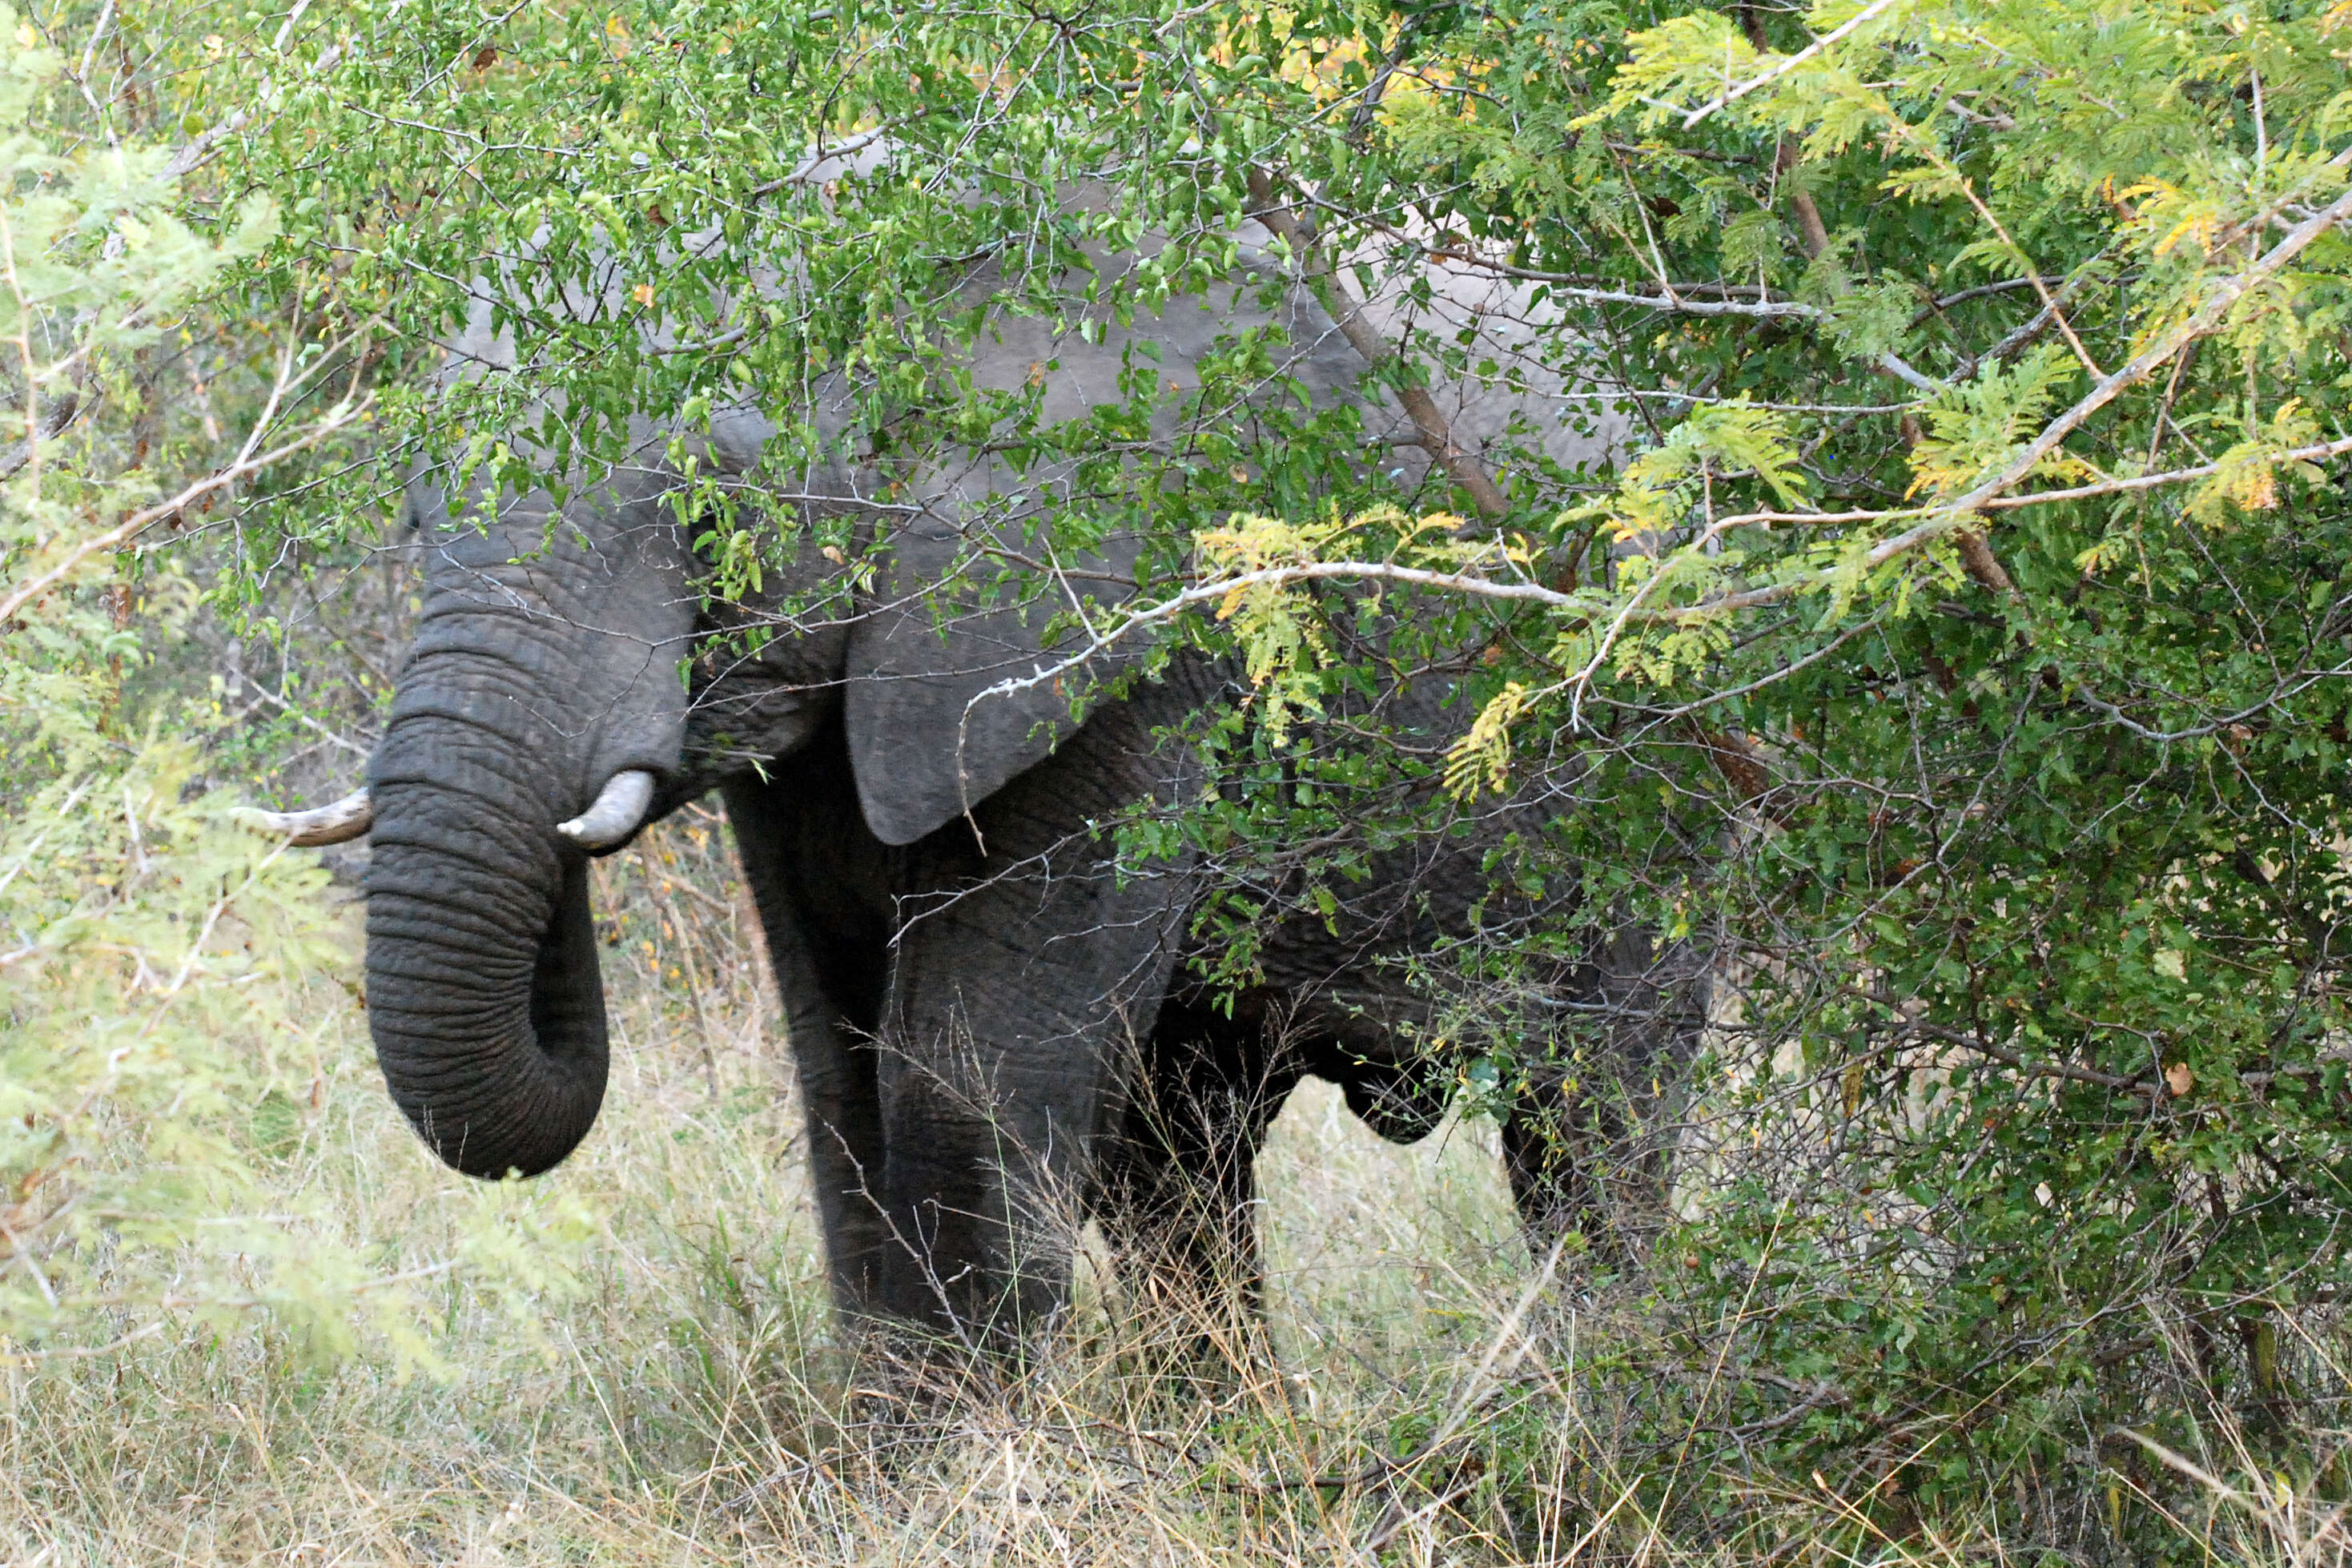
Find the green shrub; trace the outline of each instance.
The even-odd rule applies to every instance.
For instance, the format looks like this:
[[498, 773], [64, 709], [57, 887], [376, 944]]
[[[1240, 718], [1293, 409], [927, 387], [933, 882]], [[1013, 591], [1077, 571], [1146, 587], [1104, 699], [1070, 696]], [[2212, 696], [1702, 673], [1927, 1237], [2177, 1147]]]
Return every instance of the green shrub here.
[[562, 1285], [563, 1247], [586, 1223], [576, 1206], [485, 1194], [443, 1257], [405, 1259], [373, 1237], [341, 1235], [281, 1173], [309, 1148], [328, 1075], [351, 1026], [352, 933], [316, 861], [229, 826], [225, 798], [201, 786], [205, 744], [222, 726], [215, 706], [172, 700], [143, 717], [125, 710], [125, 672], [138, 668], [142, 638], [177, 636], [191, 596], [150, 564], [181, 515], [358, 422], [363, 401], [294, 414], [314, 374], [317, 346], [282, 351], [240, 439], [165, 441], [142, 362], [274, 227], [270, 203], [253, 197], [200, 225], [173, 180], [168, 149], [77, 133], [59, 118], [81, 101], [61, 79], [62, 57], [0, 6], [0, 385], [20, 443], [0, 456], [0, 1359], [81, 1354], [261, 1308], [318, 1349], [344, 1348], [370, 1322], [414, 1358], [426, 1358], [402, 1282], [478, 1267], [488, 1296]]

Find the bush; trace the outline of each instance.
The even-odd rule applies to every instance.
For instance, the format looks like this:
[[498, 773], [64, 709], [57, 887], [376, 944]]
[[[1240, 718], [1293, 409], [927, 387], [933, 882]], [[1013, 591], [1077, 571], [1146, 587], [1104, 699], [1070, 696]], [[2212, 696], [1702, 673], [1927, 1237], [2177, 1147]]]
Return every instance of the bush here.
[[187, 587], [153, 569], [156, 554], [184, 514], [358, 423], [363, 400], [293, 415], [322, 356], [287, 348], [259, 389], [242, 441], [169, 440], [141, 364], [239, 258], [254, 255], [274, 228], [269, 202], [247, 199], [201, 226], [176, 188], [169, 151], [77, 133], [60, 121], [63, 59], [13, 13], [0, 8], [0, 34], [15, 37], [0, 76], [0, 376], [24, 438], [0, 459], [0, 1361], [89, 1353], [259, 1309], [319, 1350], [348, 1349], [359, 1324], [373, 1323], [413, 1357], [426, 1357], [399, 1284], [478, 1264], [485, 1288], [560, 1285], [564, 1247], [514, 1246], [518, 1226], [551, 1244], [581, 1233], [582, 1215], [560, 1203], [485, 1201], [446, 1256], [386, 1266], [377, 1239], [336, 1234], [279, 1173], [304, 1155], [355, 999], [343, 979], [354, 939], [315, 861], [228, 826], [226, 800], [201, 786], [205, 743], [222, 728], [216, 706], [171, 699], [142, 716], [125, 702], [146, 638], [173, 639], [192, 609]]

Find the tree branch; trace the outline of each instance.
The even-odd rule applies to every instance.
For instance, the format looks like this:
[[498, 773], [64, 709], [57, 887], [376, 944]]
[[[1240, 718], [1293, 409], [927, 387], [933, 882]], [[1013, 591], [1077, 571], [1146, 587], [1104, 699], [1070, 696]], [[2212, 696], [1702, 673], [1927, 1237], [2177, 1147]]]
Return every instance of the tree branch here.
[[[1675, 295], [1653, 294], [1595, 287], [1579, 276], [1528, 268], [1460, 251], [1439, 249], [1419, 246], [1425, 258], [1471, 267], [1511, 279], [1545, 284], [1554, 296], [1591, 303], [1635, 305], [1663, 311], [1704, 316], [1738, 316], [1827, 321], [1830, 313], [1818, 307], [1793, 300], [1757, 300], [1687, 299], [1678, 284]], [[1693, 293], [1729, 292], [1738, 287], [1710, 284], [1692, 286]]]
[[56, 565], [0, 598], [0, 624], [5, 624], [28, 603], [58, 584], [89, 555], [121, 544], [150, 525], [169, 517], [207, 495], [310, 447], [362, 416], [370, 400], [366, 399], [332, 411], [295, 438], [271, 450], [246, 457], [188, 485], [174, 496], [132, 513], [113, 527], [76, 543]]
[[[1448, 572], [1375, 561], [1344, 560], [1292, 563], [1204, 580], [1094, 631], [1083, 646], [1024, 676], [1006, 678], [978, 693], [968, 706], [1045, 685], [1129, 637], [1198, 606], [1251, 588], [1327, 581], [1384, 582], [1497, 601], [1532, 603], [1588, 616], [1601, 606], [1592, 600], [1532, 582], [1495, 581], [1468, 568]], [[1631, 606], [1618, 617], [1625, 624], [1685, 624], [1780, 601], [1809, 586], [1824, 585], [1834, 574], [1833, 570], [1790, 584], [1779, 584], [1695, 605], [1659, 609]], [[1735, 528], [1765, 524], [1832, 525], [1923, 517], [1938, 523], [1948, 520], [1954, 507], [1835, 512], [1758, 511], [1718, 518], [1695, 543], [1701, 545]], [[1976, 510], [1999, 510], [2141, 490], [2214, 475], [2221, 467], [2215, 464], [2015, 497], [1993, 497], [1977, 503]], [[2352, 437], [2280, 453], [2276, 461], [2306, 461], [2352, 453]], [[1893, 557], [1898, 541], [1923, 542], [1927, 523], [1876, 547], [1865, 562], [1874, 567]]]
[[16, 443], [0, 457], [0, 481], [11, 478], [32, 460], [37, 441], [55, 439], [74, 419], [82, 406], [79, 390], [70, 387], [39, 417], [37, 437], [33, 440]]
[[[1321, 294], [1341, 333], [1369, 365], [1379, 367], [1393, 357], [1393, 349], [1364, 316], [1360, 306], [1333, 272], [1310, 218], [1303, 219], [1276, 196], [1269, 175], [1253, 166], [1247, 177], [1255, 216], [1296, 251], [1308, 281]], [[1420, 436], [1419, 445], [1471, 496], [1479, 511], [1491, 521], [1508, 514], [1509, 501], [1481, 463], [1455, 442], [1447, 420], [1426, 390], [1400, 376], [1396, 384], [1399, 398]]]
[[[1965, 525], [1964, 520], [1982, 511], [2006, 509], [2000, 493], [2025, 478], [2076, 428], [2121, 394], [2163, 367], [2185, 346], [2219, 330], [2232, 305], [2286, 265], [2305, 248], [2352, 214], [2352, 189], [2297, 226], [2252, 267], [2226, 279], [2202, 306], [2116, 372], [2101, 380], [2083, 399], [2051, 421], [2027, 447], [1995, 474], [1953, 501], [1926, 510], [1920, 523], [1872, 547], [1860, 564], [1870, 571]], [[1833, 567], [1670, 614], [1686, 619], [1698, 615], [1722, 615], [1773, 604], [1829, 584], [1848, 568]], [[2005, 505], [2026, 505], [2137, 488], [2218, 471], [2218, 464], [2197, 469], [2015, 499]], [[2333, 455], [2346, 448], [2331, 443], [2284, 456]], [[1788, 521], [1822, 521], [1798, 514]]]
[[1690, 130], [1721, 109], [1773, 82], [1839, 42], [1888, 9], [1895, 0], [1875, 0], [1845, 23], [1769, 68], [1685, 114], [1682, 128]]
[[[1788, 201], [1798, 224], [1800, 245], [1810, 260], [1817, 260], [1829, 249], [1830, 237], [1818, 208], [1809, 193], [1792, 182], [1788, 184]], [[1931, 396], [1946, 390], [1945, 384], [1923, 374], [1889, 350], [1881, 352], [1872, 363], [1879, 370]], [[1799, 167], [1801, 147], [1798, 139], [1783, 132], [1778, 138], [1772, 169], [1775, 188]], [[1769, 52], [1761, 24], [1752, 6], [1742, 5], [1738, 9], [1738, 22], [1750, 44], [1760, 54]], [[1848, 24], [1849, 27], [1860, 23], [1870, 13], [1866, 12]], [[1814, 46], [1817, 49], [1839, 36], [1834, 34]], [[1744, 92], [1769, 79], [1760, 79], [1740, 91]], [[1791, 66], [1804, 57], [1802, 53], [1787, 62]], [[1817, 312], [1825, 319], [1829, 312]]]

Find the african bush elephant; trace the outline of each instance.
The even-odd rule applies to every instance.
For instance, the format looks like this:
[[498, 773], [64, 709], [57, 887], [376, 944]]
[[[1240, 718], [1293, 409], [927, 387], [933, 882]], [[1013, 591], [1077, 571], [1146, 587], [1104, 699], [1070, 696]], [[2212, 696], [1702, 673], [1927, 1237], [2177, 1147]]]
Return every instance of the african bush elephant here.
[[[722, 791], [786, 1005], [837, 1301], [844, 1310], [1000, 1341], [1052, 1319], [1068, 1279], [1052, 1215], [1093, 1211], [1129, 1250], [1197, 1278], [1249, 1282], [1251, 1158], [1282, 1098], [1305, 1072], [1331, 1078], [1384, 1135], [1409, 1140], [1434, 1126], [1449, 1092], [1418, 1060], [1432, 1008], [1395, 963], [1486, 921], [1540, 927], [1572, 908], [1573, 891], [1494, 896], [1486, 861], [1515, 836], [1540, 833], [1573, 766], [1381, 855], [1336, 907], [1274, 927], [1249, 984], [1223, 996], [1197, 978], [1192, 919], [1219, 873], [1196, 847], [1120, 863], [1104, 826], [1139, 805], [1175, 813], [1218, 786], [1185, 726], [1249, 695], [1229, 661], [1179, 650], [1155, 667], [1132, 645], [1045, 680], [1049, 617], [1086, 595], [1098, 606], [1126, 593], [1145, 525], [1110, 529], [1086, 558], [1041, 563], [1034, 522], [1050, 510], [1138, 519], [1183, 481], [1182, 454], [1211, 421], [1248, 428], [1283, 406], [1358, 410], [1366, 460], [1406, 483], [1393, 411], [1309, 294], [1225, 287], [1126, 325], [1075, 304], [1063, 321], [1006, 313], [962, 363], [976, 385], [1020, 402], [1024, 429], [1083, 430], [1105, 405], [1147, 406], [1141, 421], [1023, 464], [988, 442], [935, 443], [895, 465], [835, 398], [818, 411], [824, 445], [776, 460], [772, 426], [747, 408], [721, 413], [693, 442], [698, 471], [792, 517], [759, 587], [722, 596], [679, 511], [678, 431], [645, 419], [637, 454], [555, 502], [544, 490], [457, 508], [430, 474], [411, 486], [411, 510], [430, 543], [427, 598], [369, 781], [368, 989], [370, 1026], [393, 1097], [443, 1160], [478, 1177], [547, 1171], [588, 1133], [604, 1095], [606, 1040], [585, 862], [693, 796]], [[1636, 935], [1534, 964], [1520, 984], [1528, 1009], [1606, 1014], [1608, 1049], [1648, 1079], [1687, 1051], [1696, 1015], [1687, 961]], [[1555, 1135], [1577, 1100], [1558, 1071], [1530, 1079], [1505, 1129], [1514, 1185], [1530, 1222], [1557, 1226], [1597, 1201], [1591, 1141]], [[1362, 700], [1398, 732], [1439, 748], [1462, 728], [1452, 670], [1425, 668]], [[1203, 373], [1247, 333], [1269, 361], [1243, 395], [1212, 405]], [[514, 354], [478, 315], [465, 352], [499, 374]], [[1454, 404], [1462, 429], [1501, 419], [1467, 393]]]

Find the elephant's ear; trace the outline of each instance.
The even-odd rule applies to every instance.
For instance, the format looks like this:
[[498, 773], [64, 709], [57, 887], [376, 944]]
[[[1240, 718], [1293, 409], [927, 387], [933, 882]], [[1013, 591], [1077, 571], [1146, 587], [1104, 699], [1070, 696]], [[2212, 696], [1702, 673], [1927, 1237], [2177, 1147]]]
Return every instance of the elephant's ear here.
[[[1003, 457], [969, 450], [928, 467], [906, 495], [924, 510], [895, 534], [895, 557], [880, 604], [853, 636], [845, 713], [859, 794], [869, 826], [887, 843], [907, 844], [950, 821], [1047, 756], [1076, 727], [1072, 708], [1138, 657], [1147, 643], [1139, 636], [1056, 679], [1020, 684], [1056, 660], [1043, 634], [1080, 598], [1106, 607], [1124, 597], [1139, 552], [1134, 541], [1113, 540], [1080, 562], [1056, 553], [1060, 574], [1023, 567], [1024, 607], [988, 599], [978, 581], [998, 577], [1000, 562], [1038, 558], [1023, 520], [1085, 492], [1100, 503], [1098, 468], [1082, 482], [1071, 460], [1015, 466]], [[1175, 449], [1181, 410], [1223, 334], [1279, 324], [1296, 348], [1266, 386], [1278, 398], [1302, 387], [1319, 406], [1349, 397], [1363, 365], [1302, 289], [1269, 316], [1252, 287], [1171, 302], [1160, 314], [1118, 321], [1107, 305], [1092, 307], [1097, 331], [1080, 334], [1043, 315], [998, 315], [965, 363], [974, 388], [1014, 396], [1036, 391], [1033, 414], [1039, 429], [1076, 428], [1099, 407], [1126, 404], [1130, 377], [1147, 358], [1169, 379], [1152, 414], [1153, 438]], [[1129, 517], [1149, 517], [1157, 484], [1149, 465], [1138, 465], [1118, 509]], [[988, 530], [1000, 550], [978, 552], [960, 530]], [[1127, 263], [1097, 251], [1096, 273], [1108, 278]]]
[[[1082, 721], [1073, 710], [1143, 650], [1142, 639], [1103, 652], [1077, 668], [1041, 679], [1034, 679], [1078, 646], [1083, 634], [1073, 631], [1048, 643], [1045, 634], [1057, 616], [1066, 617], [1072, 600], [1056, 586], [1040, 595], [1034, 574], [1010, 574], [1027, 586], [990, 587], [999, 569], [950, 527], [919, 521], [898, 530], [874, 607], [851, 634], [844, 701], [847, 740], [861, 805], [872, 832], [888, 845], [908, 845], [953, 820], [1050, 754]], [[1117, 584], [1130, 580], [1137, 549], [1115, 544], [1069, 575], [1082, 595], [1102, 605], [1122, 596]]]

